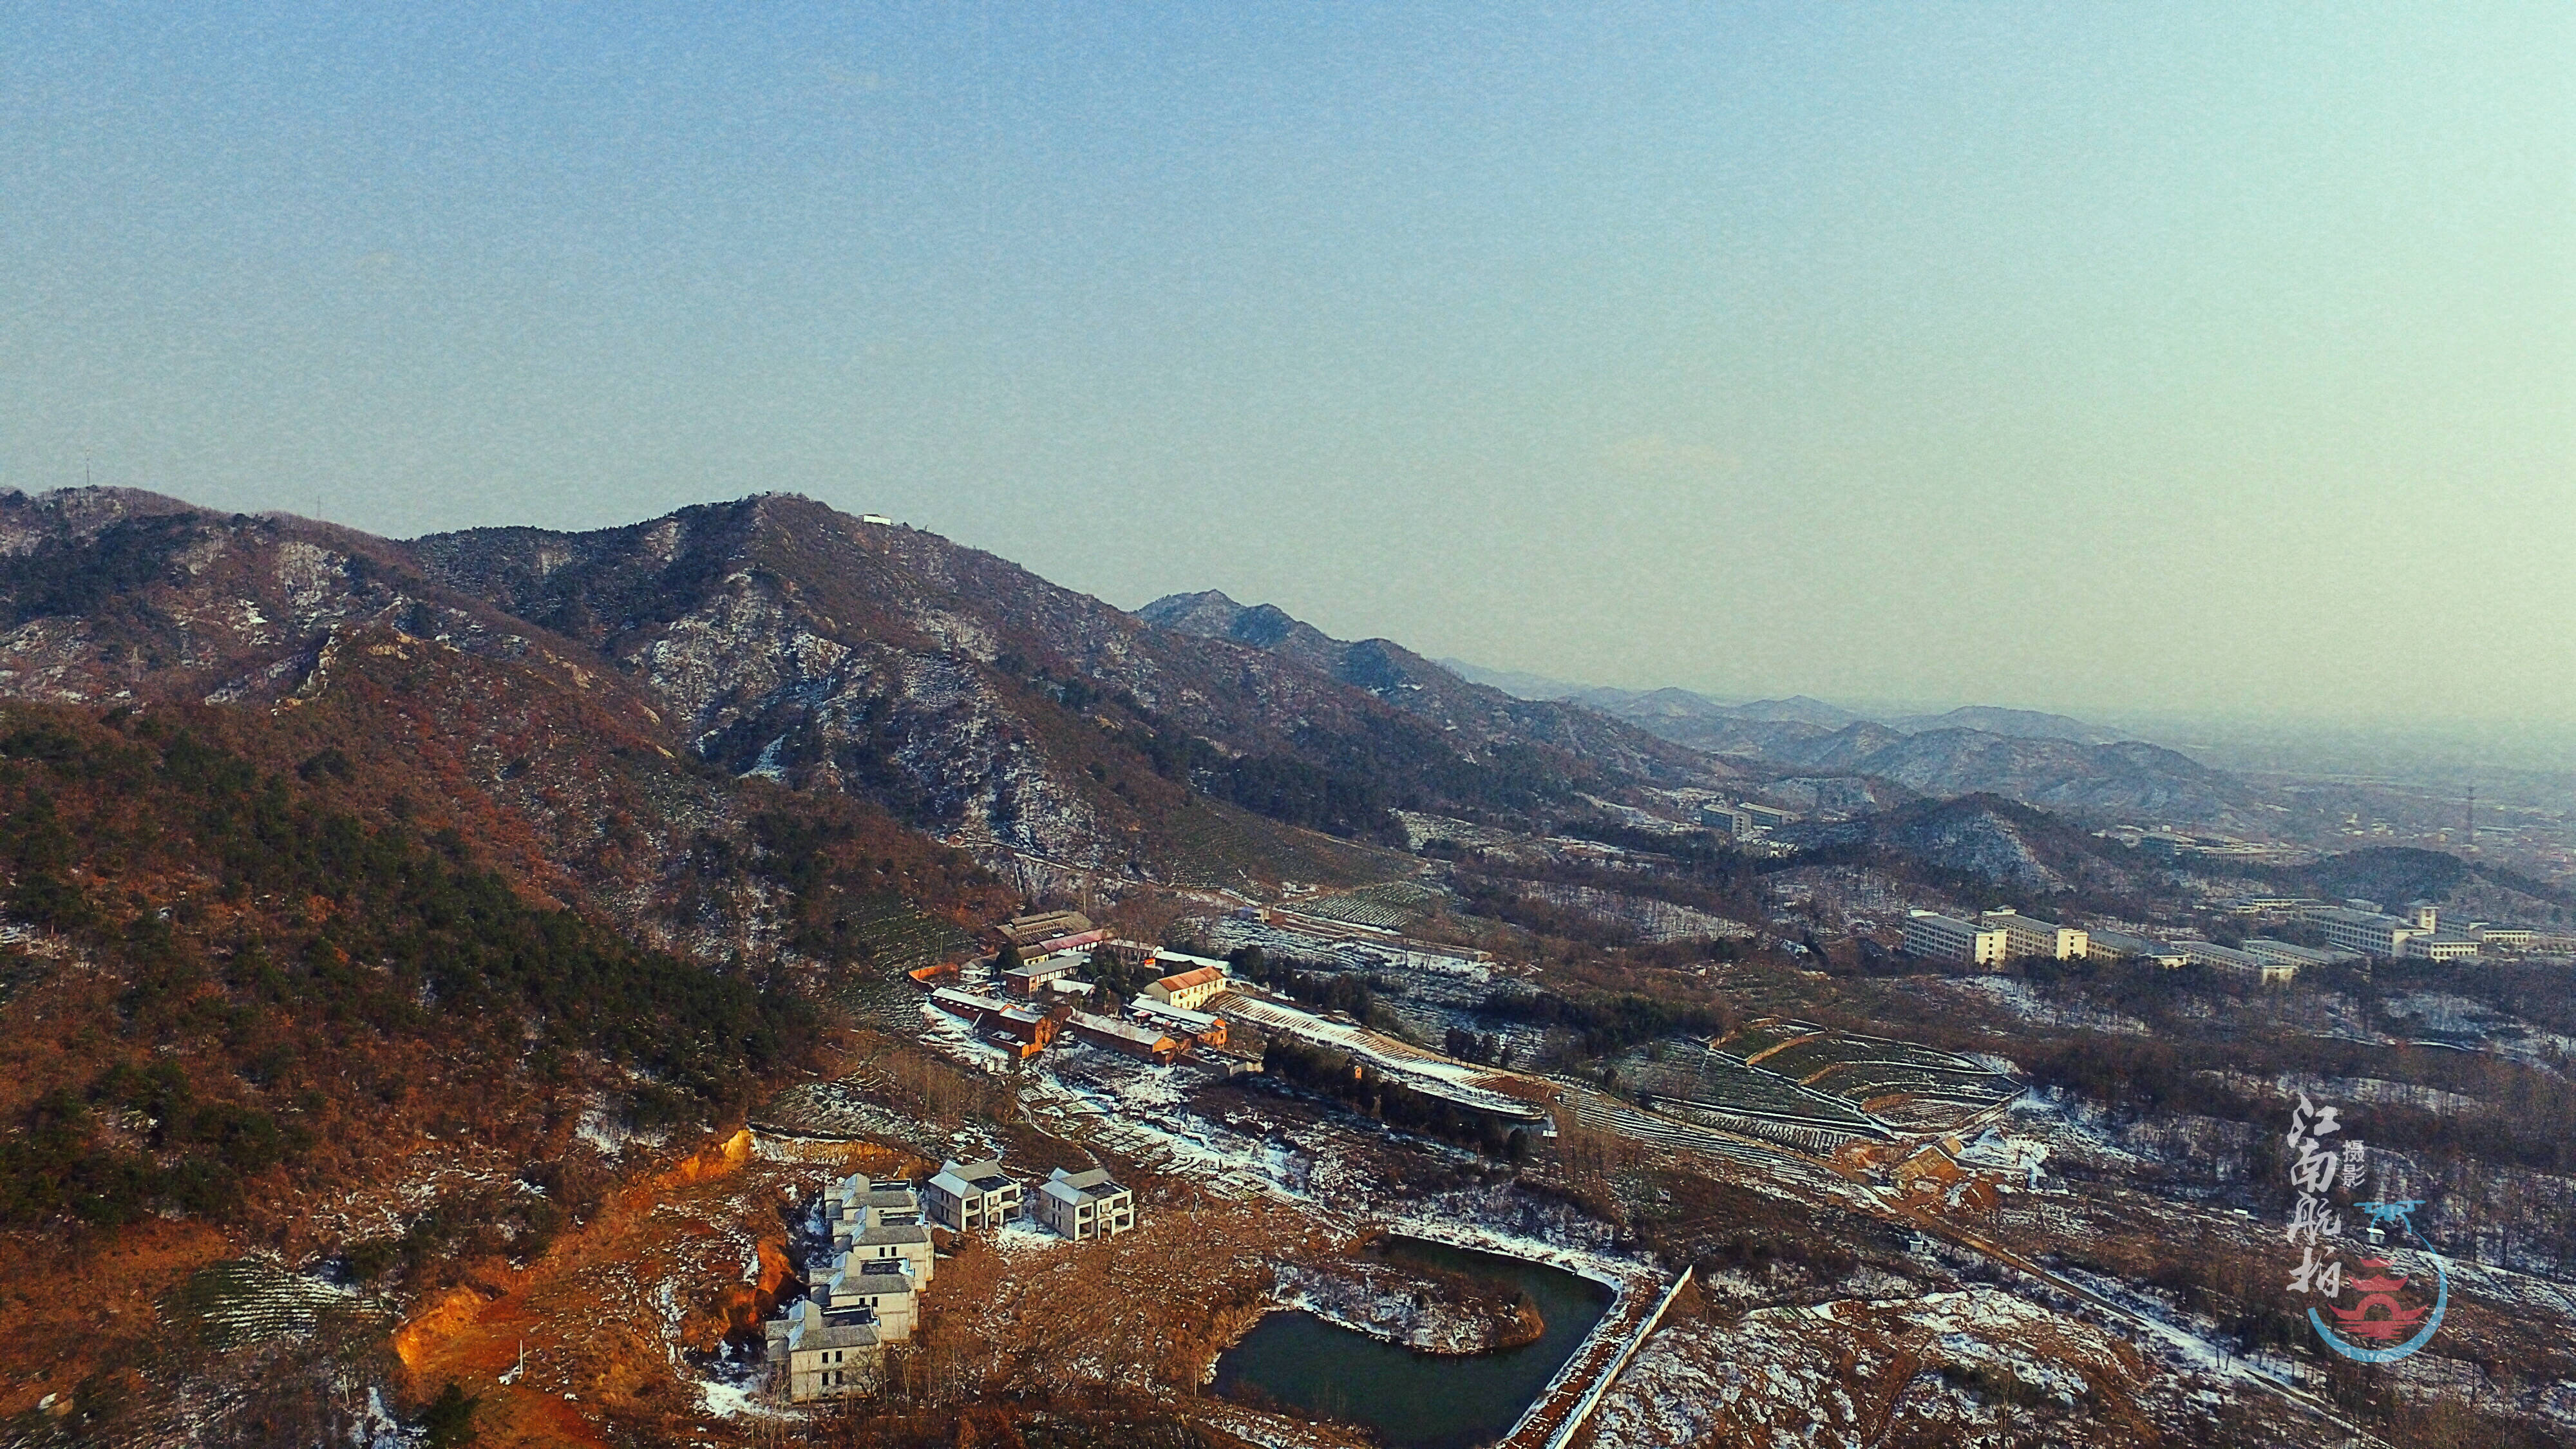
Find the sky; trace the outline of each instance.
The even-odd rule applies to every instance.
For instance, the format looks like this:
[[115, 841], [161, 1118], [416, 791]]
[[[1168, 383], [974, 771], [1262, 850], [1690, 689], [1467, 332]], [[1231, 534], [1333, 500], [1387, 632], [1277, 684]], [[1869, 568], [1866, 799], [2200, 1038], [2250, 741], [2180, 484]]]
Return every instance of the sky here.
[[499, 523], [592, 528], [758, 491], [793, 491], [926, 527], [1123, 606], [1202, 587], [1279, 605], [1333, 633], [1590, 683], [2105, 712], [2182, 711], [2373, 724], [2576, 723], [2576, 6], [2222, 4], [1046, 7], [0, 6], [0, 487], [135, 485], [226, 508], [316, 513], [390, 536]]

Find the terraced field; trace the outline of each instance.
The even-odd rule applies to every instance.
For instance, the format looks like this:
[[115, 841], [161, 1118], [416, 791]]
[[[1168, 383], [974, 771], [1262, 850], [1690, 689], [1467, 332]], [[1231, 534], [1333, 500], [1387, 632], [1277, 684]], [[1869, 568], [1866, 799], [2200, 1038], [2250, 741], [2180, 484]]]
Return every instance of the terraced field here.
[[1670, 1100], [1660, 1100], [1656, 1110], [1676, 1120], [1783, 1145], [1818, 1156], [1828, 1156], [1856, 1138], [1893, 1135], [1883, 1127], [1876, 1132], [1754, 1113], [1718, 1109]]
[[1822, 1029], [1800, 1021], [1766, 1020], [1747, 1025], [1720, 1045], [1761, 1069], [1789, 1078], [1812, 1090], [1856, 1103], [1894, 1096], [1906, 1096], [1983, 1107], [2012, 1097], [2021, 1087], [2016, 1080], [1963, 1056], [1910, 1042]]
[[214, 1262], [194, 1273], [167, 1304], [173, 1321], [193, 1324], [208, 1345], [220, 1351], [311, 1333], [326, 1310], [347, 1307], [367, 1311], [371, 1307], [350, 1291], [315, 1278], [289, 1272], [280, 1263], [262, 1256]]
[[1830, 1172], [1799, 1154], [1706, 1125], [1641, 1109], [1580, 1082], [1557, 1077], [1559, 1092], [1556, 1105], [1584, 1126], [1655, 1147], [1756, 1168], [1772, 1176], [1841, 1192], [1844, 1186]]
[[1749, 1051], [1745, 1056], [1764, 1068], [1801, 1080], [1837, 1064], [1871, 1062], [1953, 1072], [1984, 1073], [1983, 1066], [1965, 1057], [1908, 1042], [1827, 1031], [1802, 1038], [1758, 1058]]
[[1724, 1049], [1749, 1061], [1757, 1059], [1765, 1052], [1784, 1046], [1803, 1037], [1814, 1035], [1823, 1029], [1814, 1024], [1778, 1018], [1766, 1018], [1746, 1025], [1719, 1044]]
[[933, 1160], [953, 1149], [952, 1133], [871, 1100], [885, 1091], [882, 1081], [863, 1071], [843, 1079], [802, 1084], [784, 1091], [750, 1114], [750, 1126], [756, 1131], [787, 1137], [878, 1142]]
[[1615, 1062], [1619, 1081], [1651, 1102], [1683, 1104], [1739, 1117], [1800, 1124], [1849, 1135], [1887, 1136], [1886, 1127], [1848, 1101], [1811, 1090], [1786, 1076], [1746, 1064], [1739, 1058], [1694, 1042], [1663, 1042], [1625, 1054]]
[[1403, 932], [1435, 911], [1442, 899], [1438, 893], [1412, 882], [1398, 880], [1304, 902], [1297, 907], [1301, 914], [1385, 930]]
[[1833, 1065], [1806, 1079], [1805, 1086], [1858, 1102], [1895, 1095], [1933, 1099], [1983, 1107], [2017, 1095], [2020, 1084], [2000, 1074], [1980, 1071], [1960, 1072], [1883, 1062], [1850, 1062]]
[[851, 918], [851, 931], [870, 949], [870, 966], [897, 974], [974, 952], [975, 941], [953, 922], [918, 911], [900, 897], [888, 894], [869, 898]]

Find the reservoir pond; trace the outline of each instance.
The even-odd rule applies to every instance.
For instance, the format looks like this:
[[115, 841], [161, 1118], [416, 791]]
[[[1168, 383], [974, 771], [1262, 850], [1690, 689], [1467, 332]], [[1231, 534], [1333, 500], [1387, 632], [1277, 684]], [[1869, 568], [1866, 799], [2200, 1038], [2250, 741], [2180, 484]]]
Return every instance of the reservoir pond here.
[[1455, 1357], [1419, 1353], [1294, 1310], [1269, 1313], [1216, 1363], [1216, 1391], [1237, 1394], [1245, 1387], [1288, 1411], [1368, 1425], [1393, 1449], [1474, 1449], [1506, 1434], [1588, 1335], [1612, 1301], [1611, 1290], [1576, 1274], [1527, 1260], [1396, 1237], [1386, 1246], [1385, 1255], [1440, 1269], [1509, 1282], [1527, 1291], [1541, 1315], [1545, 1331], [1532, 1343], [1482, 1354]]

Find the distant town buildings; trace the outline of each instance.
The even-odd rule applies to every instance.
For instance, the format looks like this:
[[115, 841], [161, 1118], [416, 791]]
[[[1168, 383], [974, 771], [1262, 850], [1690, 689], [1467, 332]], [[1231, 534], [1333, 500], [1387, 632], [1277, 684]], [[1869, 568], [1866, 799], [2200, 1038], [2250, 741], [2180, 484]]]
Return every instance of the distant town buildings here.
[[1908, 954], [1959, 964], [2000, 967], [2009, 959], [2009, 933], [2001, 926], [1988, 927], [1926, 910], [1911, 911], [1905, 923], [1901, 949]]
[[[2418, 903], [2403, 918], [2358, 908], [2352, 903], [2339, 906], [2309, 905], [2301, 910], [2301, 920], [2317, 929], [2332, 945], [2375, 959], [2395, 959], [2414, 954], [2444, 960], [2477, 954], [2477, 941], [2464, 937], [2440, 938], [2437, 909], [2429, 903]], [[2426, 937], [2428, 945], [2417, 953], [2409, 951], [2409, 942]]]
[[2253, 937], [2243, 942], [2241, 949], [2249, 954], [2267, 962], [2298, 968], [2316, 968], [2352, 962], [2361, 959], [2357, 953], [2346, 950], [2305, 946], [2262, 937]]
[[2470, 935], [2441, 931], [2411, 933], [2403, 945], [2406, 957], [2441, 962], [2477, 957], [2481, 951], [2481, 940]]
[[1999, 928], [2006, 933], [2008, 955], [2014, 957], [2033, 956], [2057, 960], [2079, 959], [2088, 952], [2088, 933], [2084, 930], [2024, 916], [2010, 910], [1981, 912], [1978, 928], [1988, 930]]
[[2094, 930], [2088, 933], [2088, 956], [2100, 959], [2155, 965], [2168, 968], [2178, 968], [2189, 964], [2189, 953], [2173, 944], [2133, 933], [2109, 930]]
[[2185, 938], [2170, 943], [2186, 953], [2186, 964], [2195, 964], [2248, 975], [2265, 985], [2286, 982], [2293, 978], [2298, 966], [2204, 940]]
[[1728, 839], [1746, 842], [1760, 840], [1771, 830], [1797, 821], [1802, 818], [1797, 812], [1750, 802], [1732, 804], [1713, 800], [1700, 806], [1698, 813], [1701, 824]]
[[1749, 840], [1759, 835], [1761, 828], [1750, 815], [1729, 804], [1712, 802], [1699, 807], [1700, 823], [1729, 840]]

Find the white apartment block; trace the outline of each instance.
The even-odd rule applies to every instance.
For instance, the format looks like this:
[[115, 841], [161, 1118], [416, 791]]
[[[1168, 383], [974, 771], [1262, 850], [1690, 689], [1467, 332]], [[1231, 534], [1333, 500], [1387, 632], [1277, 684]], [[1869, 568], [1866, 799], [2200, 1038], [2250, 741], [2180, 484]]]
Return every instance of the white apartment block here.
[[2480, 954], [2481, 942], [2474, 937], [2453, 932], [2428, 931], [2411, 934], [2403, 945], [2406, 957], [2438, 962], [2474, 958]]
[[2302, 920], [2317, 927], [2332, 945], [2373, 958], [2392, 959], [2403, 956], [2409, 939], [2418, 934], [2430, 934], [2433, 928], [2429, 908], [2421, 914], [2422, 924], [2397, 917], [2336, 906], [2313, 906], [2303, 909]]
[[811, 1292], [830, 1314], [865, 1311], [880, 1343], [906, 1342], [912, 1337], [917, 1321], [917, 1286], [903, 1262], [883, 1260], [862, 1261], [845, 1254], [831, 1276]]
[[1906, 953], [1933, 959], [1979, 966], [2002, 966], [2009, 957], [2009, 937], [2005, 929], [1974, 924], [1934, 912], [1917, 910], [1911, 913], [1906, 921], [1901, 949]]
[[2266, 961], [2298, 968], [2331, 966], [2356, 959], [2353, 952], [2326, 948], [2314, 948], [2262, 937], [2246, 939], [2241, 948], [2245, 953]]
[[930, 1240], [914, 1190], [904, 1181], [882, 1184], [855, 1173], [825, 1189], [821, 1215], [830, 1234], [832, 1265], [804, 1298], [766, 1326], [767, 1355], [788, 1401], [800, 1403], [872, 1392], [879, 1384], [885, 1344], [909, 1341], [918, 1323], [918, 1292], [930, 1279], [933, 1263]]
[[2086, 931], [2024, 916], [2012, 911], [1987, 911], [1980, 914], [1979, 922], [1982, 929], [2002, 928], [2006, 933], [2008, 953], [2013, 956], [2036, 956], [2057, 960], [2081, 959], [2088, 954], [2089, 940]]
[[2296, 963], [2268, 959], [2258, 954], [2197, 939], [2182, 939], [2171, 943], [2186, 952], [2190, 963], [2252, 976], [2262, 984], [2280, 984], [2291, 981], [2299, 968]]
[[2189, 965], [2189, 953], [2172, 943], [2118, 931], [2099, 930], [2088, 933], [2087, 957], [2147, 963], [2170, 969]]

